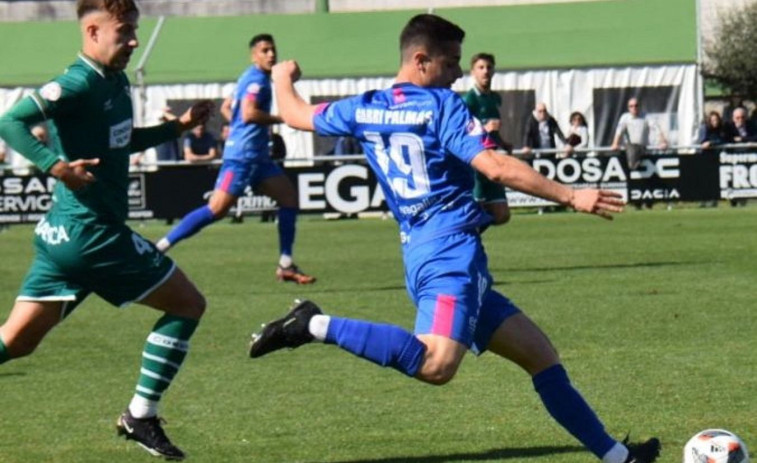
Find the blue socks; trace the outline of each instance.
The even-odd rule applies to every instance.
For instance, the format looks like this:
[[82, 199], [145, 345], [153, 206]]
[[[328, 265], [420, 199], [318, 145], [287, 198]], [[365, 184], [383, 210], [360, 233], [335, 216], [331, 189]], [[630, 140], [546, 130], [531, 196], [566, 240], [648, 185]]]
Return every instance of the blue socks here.
[[600, 459], [615, 445], [616, 441], [605, 432], [603, 425], [578, 391], [574, 389], [563, 366], [558, 364], [539, 373], [532, 378], [534, 386], [546, 408], [555, 420], [573, 435], [587, 448]]
[[393, 368], [411, 377], [416, 375], [424, 359], [425, 347], [415, 336], [401, 328], [391, 325], [335, 317], [331, 317], [325, 342], [331, 344], [335, 344], [345, 350], [379, 365]]
[[1, 337], [0, 340], [0, 364], [4, 363], [10, 360], [10, 356], [9, 356], [5, 345]]
[[[179, 242], [194, 235], [206, 226], [217, 220], [210, 209], [207, 205], [194, 210], [186, 215], [179, 224], [170, 231], [164, 238], [167, 242], [165, 246], [166, 250], [169, 246], [174, 246]], [[278, 229], [281, 255], [291, 256], [295, 239], [297, 208], [280, 208], [278, 212]], [[160, 244], [158, 247], [162, 249]]]
[[[335, 344], [345, 350], [379, 365], [393, 368], [413, 378], [418, 372], [423, 362], [426, 346], [410, 333], [396, 326], [335, 317], [331, 317], [326, 335], [325, 343]], [[581, 395], [571, 384], [565, 369], [558, 364], [543, 371], [533, 377], [534, 387], [551, 416], [600, 459], [616, 445], [616, 441], [606, 433], [603, 425]]]
[[170, 231], [166, 237], [171, 246], [175, 245], [180, 241], [189, 237], [197, 233], [203, 228], [216, 220], [210, 208], [206, 205], [194, 210], [185, 216], [179, 224]]
[[283, 207], [278, 210], [278, 229], [280, 245], [280, 254], [283, 255], [292, 256], [293, 246], [295, 238], [297, 210], [296, 208], [287, 208]]

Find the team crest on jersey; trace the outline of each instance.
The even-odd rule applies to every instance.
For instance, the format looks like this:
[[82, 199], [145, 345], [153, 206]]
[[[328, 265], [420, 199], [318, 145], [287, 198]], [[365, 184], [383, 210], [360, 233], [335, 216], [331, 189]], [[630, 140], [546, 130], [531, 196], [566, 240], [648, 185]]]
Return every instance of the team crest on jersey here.
[[50, 82], [42, 87], [39, 92], [39, 93], [44, 99], [52, 102], [57, 101], [61, 97], [62, 93], [62, 88], [59, 83], [55, 82]]
[[249, 84], [246, 90], [248, 94], [249, 93], [256, 94], [260, 92], [261, 88], [261, 86], [257, 83], [253, 83]]
[[480, 121], [473, 116], [466, 126], [466, 130], [469, 136], [475, 136], [482, 135], [484, 132], [483, 127]]

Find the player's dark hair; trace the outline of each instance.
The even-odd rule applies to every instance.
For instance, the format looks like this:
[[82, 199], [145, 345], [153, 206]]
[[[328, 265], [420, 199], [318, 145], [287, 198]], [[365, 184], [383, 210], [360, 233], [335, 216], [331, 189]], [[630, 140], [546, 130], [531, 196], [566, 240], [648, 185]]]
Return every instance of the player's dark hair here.
[[108, 13], [117, 18], [122, 18], [129, 13], [138, 12], [138, 8], [135, 0], [77, 0], [77, 16], [79, 20], [90, 12], [99, 11], [103, 11]]
[[261, 42], [266, 41], [266, 42], [275, 43], [272, 34], [263, 33], [262, 34], [258, 34], [252, 37], [252, 38], [249, 43], [249, 48], [254, 48], [257, 43]]
[[471, 68], [474, 66], [477, 61], [482, 60], [489, 62], [492, 66], [496, 66], [495, 58], [493, 54], [485, 53], [477, 53], [471, 58], [470, 63]]
[[465, 36], [465, 31], [458, 26], [438, 16], [430, 14], [419, 14], [410, 19], [410, 20], [403, 29], [400, 36], [400, 51], [403, 56], [405, 51], [414, 46], [421, 46], [425, 48], [430, 55], [436, 55], [442, 52], [444, 45], [449, 42], [453, 42], [462, 43]]

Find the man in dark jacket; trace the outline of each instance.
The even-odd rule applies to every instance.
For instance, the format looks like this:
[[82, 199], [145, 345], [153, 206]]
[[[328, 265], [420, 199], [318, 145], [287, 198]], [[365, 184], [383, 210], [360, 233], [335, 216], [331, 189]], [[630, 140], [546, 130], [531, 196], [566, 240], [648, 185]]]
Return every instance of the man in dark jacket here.
[[732, 117], [733, 121], [725, 125], [727, 137], [735, 143], [744, 143], [757, 142], [757, 129], [747, 118], [747, 113], [746, 109], [742, 107], [738, 107], [733, 112]]
[[523, 149], [527, 155], [534, 149], [556, 149], [555, 136], [559, 138], [563, 144], [566, 144], [566, 153], [570, 154], [572, 147], [566, 143], [566, 139], [557, 122], [547, 111], [545, 103], [538, 103], [527, 123], [523, 139]]

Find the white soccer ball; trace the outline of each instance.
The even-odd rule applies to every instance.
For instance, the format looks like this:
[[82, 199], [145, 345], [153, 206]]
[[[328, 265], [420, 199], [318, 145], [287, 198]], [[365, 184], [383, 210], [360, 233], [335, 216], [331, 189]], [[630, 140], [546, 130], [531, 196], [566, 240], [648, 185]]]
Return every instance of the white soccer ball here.
[[683, 455], [683, 463], [749, 463], [749, 453], [747, 448], [743, 441], [737, 436], [729, 431], [721, 429], [709, 429], [700, 432], [693, 436], [685, 445]]

